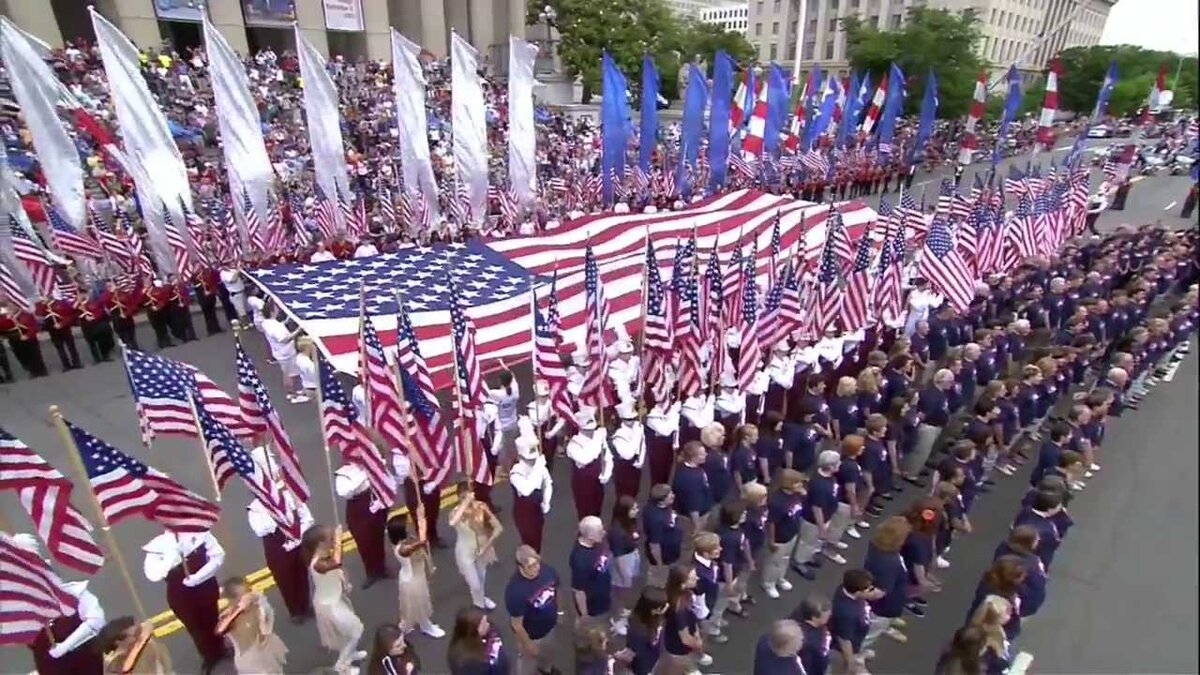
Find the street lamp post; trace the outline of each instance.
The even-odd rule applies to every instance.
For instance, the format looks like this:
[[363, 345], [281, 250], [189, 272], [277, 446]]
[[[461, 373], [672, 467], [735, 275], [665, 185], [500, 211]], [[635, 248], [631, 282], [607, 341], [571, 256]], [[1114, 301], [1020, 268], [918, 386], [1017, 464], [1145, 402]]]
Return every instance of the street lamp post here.
[[545, 57], [543, 72], [554, 72], [554, 59], [552, 34], [552, 30], [557, 17], [557, 13], [551, 5], [546, 4], [538, 14], [539, 23], [542, 23], [545, 27], [545, 32], [544, 49], [539, 51], [540, 57], [544, 51], [544, 59]]

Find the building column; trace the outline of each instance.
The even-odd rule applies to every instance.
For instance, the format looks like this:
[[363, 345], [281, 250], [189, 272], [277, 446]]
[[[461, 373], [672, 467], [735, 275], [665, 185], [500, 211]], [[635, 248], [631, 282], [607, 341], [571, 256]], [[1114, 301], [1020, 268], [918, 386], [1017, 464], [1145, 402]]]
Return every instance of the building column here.
[[507, 31], [509, 35], [519, 37], [524, 39], [526, 32], [526, 3], [522, 0], [507, 0], [508, 6], [508, 14]]
[[158, 47], [162, 41], [162, 35], [154, 9], [152, 0], [111, 0], [101, 5], [107, 7], [110, 11], [104, 12], [105, 17], [110, 19], [135, 45], [141, 49], [152, 47]]
[[5, 3], [0, 7], [12, 22], [24, 31], [43, 41], [52, 47], [60, 47], [63, 43], [63, 37], [54, 14], [47, 6], [38, 7], [38, 3], [22, 2], [18, 0]]
[[329, 53], [328, 38], [326, 30], [323, 5], [322, 0], [295, 0], [296, 21], [304, 37], [324, 56], [328, 59]]
[[374, 60], [383, 59], [390, 61], [391, 50], [389, 9], [387, 0], [361, 0], [366, 44], [367, 57]]
[[469, 4], [470, 0], [445, 0], [443, 4], [445, 8], [445, 24], [447, 29], [446, 34], [447, 45], [449, 45], [449, 31], [452, 30], [472, 44], [470, 25]]
[[481, 59], [490, 59], [493, 45], [496, 41], [495, 32], [495, 24], [493, 13], [493, 0], [469, 0], [468, 12], [471, 29], [470, 40], [479, 53]]
[[249, 53], [248, 39], [240, 0], [209, 0], [208, 5], [210, 20], [230, 45], [238, 54], [245, 55]]
[[439, 58], [447, 56], [447, 42], [448, 38], [446, 14], [443, 0], [420, 0], [420, 18], [421, 32], [419, 41], [422, 47]]

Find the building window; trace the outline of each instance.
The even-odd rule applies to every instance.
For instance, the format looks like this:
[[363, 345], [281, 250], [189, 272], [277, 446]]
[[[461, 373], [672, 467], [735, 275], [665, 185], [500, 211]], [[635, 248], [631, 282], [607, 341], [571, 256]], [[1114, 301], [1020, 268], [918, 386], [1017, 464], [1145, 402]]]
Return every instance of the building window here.
[[889, 24], [889, 28], [893, 30], [899, 29], [903, 18], [901, 14], [894, 14], [890, 16]]
[[812, 60], [814, 55], [815, 49], [815, 42], [805, 42], [802, 52], [802, 60]]
[[782, 4], [781, 0], [775, 0], [773, 8], [774, 13], [779, 14], [782, 10]]
[[871, 28], [875, 29], [879, 29], [879, 15], [873, 15], [869, 17], [868, 24]]
[[762, 34], [762, 23], [756, 23], [755, 26], [755, 30], [754, 32], [755, 36], [761, 36]]
[[839, 8], [839, 0], [829, 0], [829, 11], [836, 13]]
[[849, 5], [850, 9], [856, 10], [859, 9], [861, 0], [850, 0]]
[[764, 0], [759, 0], [756, 6], [758, 15], [762, 15], [765, 10], [765, 4]]
[[779, 29], [780, 25], [779, 22], [773, 22], [772, 27], [772, 34], [774, 35], [778, 35], [779, 33]]
[[827, 40], [825, 44], [824, 57], [827, 60], [832, 60], [834, 57], [834, 40]]
[[769, 46], [769, 60], [773, 61], [777, 60], [778, 54], [778, 43], [771, 43]]
[[828, 19], [827, 31], [832, 32], [836, 32], [838, 28], [838, 18], [832, 17]]

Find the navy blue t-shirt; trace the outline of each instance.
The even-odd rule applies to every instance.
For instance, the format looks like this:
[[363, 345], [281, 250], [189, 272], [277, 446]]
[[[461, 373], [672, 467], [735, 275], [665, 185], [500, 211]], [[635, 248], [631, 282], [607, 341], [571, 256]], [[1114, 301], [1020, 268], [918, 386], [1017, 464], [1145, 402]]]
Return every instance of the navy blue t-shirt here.
[[832, 601], [831, 616], [829, 624], [832, 637], [836, 640], [845, 640], [850, 642], [854, 653], [860, 652], [869, 628], [869, 609], [866, 601], [854, 598], [847, 594], [842, 586], [835, 593]]
[[676, 469], [672, 484], [672, 489], [675, 494], [675, 508], [678, 513], [689, 516], [694, 512], [702, 515], [707, 513], [713, 506], [713, 494], [709, 484], [708, 477], [703, 468], [685, 465], [681, 465]]
[[732, 581], [725, 578], [724, 565], [730, 565], [735, 579], [746, 564], [744, 548], [747, 538], [741, 527], [734, 528], [722, 526], [717, 533], [719, 537], [721, 548], [719, 575], [720, 581], [725, 582]]
[[975, 364], [975, 381], [978, 386], [986, 386], [991, 380], [996, 379], [997, 370], [997, 356], [994, 349], [982, 350]]
[[918, 407], [923, 417], [923, 423], [938, 427], [944, 427], [949, 421], [950, 410], [946, 393], [935, 386], [930, 386], [921, 392], [918, 401]]
[[829, 522], [837, 508], [839, 499], [838, 494], [840, 490], [835, 477], [827, 477], [819, 473], [809, 481], [802, 512], [802, 517], [810, 523], [816, 523], [814, 508], [820, 508], [825, 522]]
[[703, 468], [708, 484], [711, 504], [718, 504], [724, 500], [733, 486], [733, 480], [729, 465], [729, 457], [722, 452], [709, 450], [707, 454]]
[[765, 542], [766, 530], [768, 519], [768, 510], [764, 507], [747, 507], [745, 521], [742, 527], [749, 542], [751, 551], [755, 552], [761, 549]]
[[1040, 448], [1036, 464], [1030, 476], [1030, 484], [1035, 487], [1040, 483], [1042, 479], [1048, 472], [1057, 467], [1064, 449], [1047, 438], [1042, 444]]
[[597, 616], [607, 613], [611, 607], [612, 599], [612, 562], [610, 552], [603, 546], [586, 547], [577, 542], [570, 553], [571, 585], [573, 590], [582, 591], [586, 597], [588, 616]]
[[[647, 506], [643, 512], [643, 528], [645, 536], [647, 557], [651, 563], [656, 564], [669, 565], [675, 563], [681, 555], [681, 547], [683, 534], [678, 520], [678, 516], [673, 510], [652, 504]], [[655, 560], [649, 546], [656, 543], [661, 549], [663, 560]]]
[[945, 357], [949, 344], [948, 328], [947, 323], [943, 320], [935, 317], [928, 320], [929, 330], [926, 340], [928, 345], [928, 357], [935, 361], [940, 361]]
[[618, 557], [622, 556], [637, 550], [638, 538], [638, 532], [627, 532], [626, 528], [614, 522], [608, 532], [608, 543], [613, 556]]
[[832, 637], [827, 626], [814, 626], [797, 618], [801, 626], [804, 637], [804, 644], [800, 651], [800, 657], [806, 671], [809, 675], [825, 675], [829, 666]]
[[743, 484], [759, 480], [766, 481], [768, 478], [759, 476], [758, 459], [757, 453], [755, 449], [744, 445], [740, 445], [734, 450], [731, 462], [731, 467], [733, 472], [740, 476]]
[[806, 675], [798, 654], [790, 654], [781, 657], [772, 650], [770, 643], [770, 635], [763, 635], [759, 639], [755, 649], [754, 664], [753, 671], [754, 675]]
[[865, 482], [863, 475], [862, 468], [856, 460], [852, 459], [844, 459], [839, 466], [836, 477], [840, 487], [838, 498], [841, 503], [849, 503], [849, 495], [848, 486], [854, 486], [856, 490], [856, 494], [861, 496], [863, 488], [865, 490]]
[[928, 572], [934, 557], [934, 543], [931, 537], [914, 531], [909, 534], [902, 547], [901, 553], [908, 572], [910, 583], [917, 583], [916, 577], [914, 573], [914, 567], [921, 566]]
[[839, 431], [842, 437], [852, 434], [863, 425], [862, 412], [859, 406], [857, 396], [848, 396], [844, 397], [836, 397], [829, 403], [832, 420], [837, 422]]
[[668, 653], [679, 656], [689, 655], [692, 651], [680, 640], [679, 633], [686, 630], [693, 633], [697, 632], [698, 620], [690, 607], [685, 606], [683, 609], [677, 610], [670, 608], [666, 611], [663, 644]]
[[514, 573], [505, 591], [505, 606], [510, 617], [520, 618], [523, 626], [530, 638], [536, 640], [550, 633], [556, 625], [558, 616], [557, 589], [560, 582], [557, 571], [543, 563], [537, 576], [532, 579], [525, 578], [519, 571]]
[[802, 498], [797, 494], [787, 494], [781, 491], [775, 491], [768, 496], [768, 517], [775, 530], [775, 543], [780, 544], [789, 542], [798, 534], [799, 520], [803, 507]]
[[629, 667], [633, 675], [651, 675], [659, 659], [663, 644], [664, 629], [661, 625], [651, 633], [636, 621], [630, 621], [626, 638], [626, 647], [633, 652], [633, 659]]
[[701, 562], [697, 557], [693, 562], [693, 567], [697, 577], [697, 582], [694, 593], [698, 596], [703, 596], [706, 605], [710, 610], [714, 607], [719, 587], [719, 564], [715, 561]]
[[484, 659], [476, 660], [456, 662], [452, 660], [449, 665], [451, 675], [508, 675], [511, 671], [508, 656], [498, 632], [493, 631], [485, 639]]
[[792, 468], [805, 473], [815, 463], [817, 451], [821, 436], [814, 423], [795, 423], [785, 422], [783, 428], [784, 450], [792, 454]]
[[1026, 384], [1022, 384], [1018, 389], [1015, 396], [1019, 420], [1022, 427], [1027, 427], [1038, 419], [1041, 406], [1040, 401], [1041, 394], [1039, 388]]

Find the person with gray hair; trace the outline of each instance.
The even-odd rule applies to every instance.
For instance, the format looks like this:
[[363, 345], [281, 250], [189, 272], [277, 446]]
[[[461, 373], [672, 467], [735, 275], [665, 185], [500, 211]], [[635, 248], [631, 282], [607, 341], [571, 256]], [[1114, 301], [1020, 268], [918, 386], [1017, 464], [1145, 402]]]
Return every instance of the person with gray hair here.
[[606, 543], [606, 533], [602, 521], [597, 516], [586, 516], [579, 523], [577, 540], [570, 554], [571, 584], [578, 620], [587, 622], [598, 623], [611, 612], [612, 604], [612, 557]]
[[802, 675], [806, 672], [798, 657], [798, 653], [804, 644], [804, 634], [800, 625], [792, 619], [784, 619], [775, 622], [768, 633], [762, 636], [756, 645], [753, 671], [755, 675]]
[[792, 559], [792, 566], [807, 578], [811, 577], [803, 571], [820, 566], [813, 559], [819, 551], [831, 561], [838, 564], [845, 564], [845, 560], [836, 550], [848, 548], [844, 542], [831, 540], [831, 523], [839, 504], [836, 474], [842, 460], [839, 451], [827, 450], [819, 454], [817, 460], [817, 470], [809, 482], [801, 513], [799, 538]]
[[520, 545], [515, 552], [516, 569], [505, 589], [504, 602], [518, 646], [517, 675], [534, 675], [551, 671], [554, 667], [553, 648], [555, 644], [554, 635], [558, 618], [558, 591], [560, 584], [559, 576], [553, 568], [542, 563], [540, 556], [530, 545]]
[[936, 372], [930, 385], [919, 393], [917, 406], [921, 416], [921, 422], [918, 427], [916, 441], [910, 454], [904, 458], [903, 473], [905, 480], [915, 485], [920, 485], [919, 474], [932, 453], [935, 443], [950, 419], [949, 391], [955, 384], [955, 375], [950, 369], [941, 369]]

